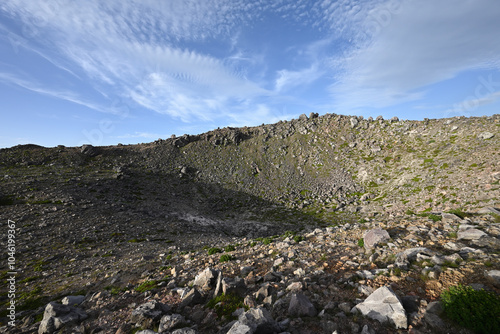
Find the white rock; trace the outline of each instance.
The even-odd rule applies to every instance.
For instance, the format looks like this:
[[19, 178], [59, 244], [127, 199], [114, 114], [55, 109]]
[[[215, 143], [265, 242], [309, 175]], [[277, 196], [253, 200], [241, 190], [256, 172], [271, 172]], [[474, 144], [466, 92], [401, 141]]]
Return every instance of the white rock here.
[[382, 323], [389, 322], [397, 328], [407, 328], [407, 317], [402, 304], [398, 297], [390, 287], [385, 286], [378, 289], [374, 292], [363, 302], [357, 305], [353, 309], [353, 311], [358, 310], [365, 316], [377, 320]]

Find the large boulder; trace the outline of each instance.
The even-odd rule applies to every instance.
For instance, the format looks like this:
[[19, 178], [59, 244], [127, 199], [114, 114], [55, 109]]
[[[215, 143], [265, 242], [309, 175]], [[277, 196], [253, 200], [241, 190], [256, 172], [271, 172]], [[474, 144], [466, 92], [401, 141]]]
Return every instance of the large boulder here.
[[187, 306], [191, 306], [202, 303], [204, 300], [203, 295], [195, 288], [192, 289], [192, 290], [185, 295], [182, 299], [181, 303], [179, 304], [179, 308], [183, 308]]
[[244, 280], [241, 278], [237, 277], [233, 279], [231, 278], [226, 278], [222, 279], [222, 292], [227, 295], [227, 294], [231, 294], [240, 296], [241, 297], [245, 297], [246, 293], [246, 286]]
[[240, 315], [237, 322], [233, 324], [233, 325], [227, 333], [228, 334], [251, 334], [255, 333], [264, 334], [270, 334], [277, 333], [281, 332], [281, 331], [278, 325], [267, 310], [263, 308], [253, 308], [245, 312]]
[[97, 155], [100, 153], [98, 148], [95, 147], [89, 144], [82, 145], [80, 152], [85, 155], [92, 157]]
[[303, 316], [307, 316], [311, 317], [316, 316], [317, 312], [316, 308], [314, 306], [310, 301], [304, 294], [300, 293], [294, 293], [291, 298], [288, 310], [288, 315], [293, 316], [299, 317]]
[[86, 313], [82, 310], [78, 308], [66, 305], [62, 305], [58, 303], [54, 302], [50, 302], [45, 308], [44, 315], [38, 330], [38, 334], [50, 334], [55, 332], [65, 326], [76, 324], [84, 320], [88, 317]]
[[488, 235], [484, 232], [480, 230], [472, 228], [473, 229], [468, 229], [463, 231], [459, 231], [457, 234], [457, 239], [460, 240], [477, 240], [484, 236], [486, 236]]
[[366, 232], [364, 236], [364, 246], [366, 249], [370, 249], [376, 247], [376, 245], [382, 243], [386, 242], [390, 240], [390, 236], [387, 231], [384, 230], [380, 228], [376, 228], [378, 229], [373, 229]]
[[85, 300], [85, 296], [81, 295], [77, 295], [79, 296], [67, 296], [62, 299], [62, 303], [63, 305], [76, 306], [80, 304]]
[[209, 290], [215, 287], [216, 283], [217, 283], [218, 271], [214, 270], [210, 268], [207, 268], [201, 272], [195, 277], [194, 284], [195, 287], [198, 287], [203, 290]]
[[390, 287], [384, 286], [375, 291], [363, 302], [355, 306], [352, 311], [354, 312], [359, 311], [365, 316], [377, 320], [382, 323], [386, 323], [389, 322], [397, 328], [407, 328], [407, 317], [403, 305], [398, 297]]
[[431, 255], [432, 252], [427, 249], [428, 248], [421, 247], [417, 247], [415, 248], [411, 248], [399, 253], [396, 255], [395, 266], [402, 269], [408, 269], [410, 262], [414, 261], [416, 260], [418, 255], [420, 254]]
[[161, 318], [163, 314], [167, 313], [170, 309], [168, 306], [156, 301], [150, 301], [141, 305], [132, 311], [131, 322], [135, 324], [140, 327], [148, 329], [153, 327]]
[[185, 316], [183, 316], [179, 314], [174, 314], [170, 315], [166, 315], [161, 318], [159, 326], [159, 332], [161, 332], [170, 331], [180, 327], [184, 327], [189, 324], [188, 323], [184, 317]]

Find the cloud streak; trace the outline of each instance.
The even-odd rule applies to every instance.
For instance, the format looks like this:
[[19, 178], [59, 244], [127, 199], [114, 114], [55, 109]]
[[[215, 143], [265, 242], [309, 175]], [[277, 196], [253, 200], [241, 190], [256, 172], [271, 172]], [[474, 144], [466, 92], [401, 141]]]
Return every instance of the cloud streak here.
[[459, 73], [476, 68], [499, 69], [500, 43], [491, 43], [497, 39], [498, 19], [500, 15], [500, 6], [493, 0], [464, 1], [453, 3], [437, 3], [433, 1], [424, 1], [405, 1], [396, 14], [388, 14], [380, 24], [378, 33], [369, 44], [353, 52], [345, 64], [346, 70], [338, 78], [338, 82], [331, 86], [332, 95], [337, 99], [337, 108], [348, 109], [370, 106], [383, 107], [420, 99], [425, 95], [425, 87], [438, 82], [455, 78]]
[[37, 93], [58, 99], [63, 100], [87, 107], [94, 110], [102, 112], [109, 113], [117, 114], [117, 112], [111, 108], [107, 108], [99, 104], [86, 100], [74, 92], [69, 90], [64, 90], [50, 89], [41, 84], [36, 82], [33, 78], [22, 78], [11, 73], [0, 72], [0, 80], [7, 84], [12, 84]]

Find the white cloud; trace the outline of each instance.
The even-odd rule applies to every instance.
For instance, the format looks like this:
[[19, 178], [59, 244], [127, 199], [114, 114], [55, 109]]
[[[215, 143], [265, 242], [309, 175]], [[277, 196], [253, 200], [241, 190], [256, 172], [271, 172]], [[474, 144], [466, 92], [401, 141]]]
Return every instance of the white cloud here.
[[500, 43], [492, 42], [498, 40], [498, 17], [500, 17], [500, 6], [497, 1], [491, 0], [440, 2], [426, 0], [424, 1], [405, 1], [395, 14], [385, 9], [373, 9], [372, 13], [377, 13], [380, 20], [376, 21], [379, 25], [371, 43], [353, 52], [347, 60], [345, 71], [331, 88], [339, 109], [349, 109], [366, 106], [383, 107], [422, 98], [425, 94], [425, 86], [453, 78], [463, 71], [480, 68], [500, 68]]
[[13, 84], [31, 91], [48, 96], [63, 100], [87, 107], [94, 110], [102, 112], [118, 114], [118, 112], [111, 107], [107, 107], [85, 99], [80, 96], [76, 93], [72, 91], [61, 89], [48, 88], [44, 85], [36, 82], [33, 78], [22, 78], [11, 73], [0, 72], [0, 80], [7, 84]]
[[248, 6], [244, 2], [212, 1], [203, 2], [193, 1], [178, 1], [160, 2], [156, 1], [112, 2], [89, 1], [84, 7], [74, 2], [61, 2], [47, 6], [42, 2], [12, 0], [3, 5], [2, 9], [20, 18], [30, 31], [41, 31], [39, 42], [45, 45], [43, 56], [57, 66], [62, 67], [61, 62], [51, 60], [52, 53], [47, 49], [56, 49], [91, 79], [95, 89], [108, 96], [111, 91], [119, 92], [120, 96], [159, 113], [167, 114], [185, 121], [196, 119], [204, 120], [224, 111], [226, 102], [246, 99], [272, 94], [246, 78], [243, 72], [238, 72], [222, 60], [190, 50], [173, 47], [171, 42], [178, 39], [195, 40], [227, 34], [232, 27], [252, 18], [254, 5]]
[[468, 116], [480, 106], [491, 104], [495, 102], [500, 99], [500, 91], [498, 91], [487, 95], [486, 97], [471, 98], [467, 99], [461, 102], [456, 104], [451, 108], [444, 111], [445, 117], [449, 117], [455, 115]]
[[275, 85], [278, 92], [291, 89], [298, 86], [303, 86], [308, 85], [316, 80], [324, 74], [324, 72], [318, 69], [317, 64], [314, 64], [310, 67], [302, 70], [296, 71], [282, 70], [278, 71], [278, 77]]

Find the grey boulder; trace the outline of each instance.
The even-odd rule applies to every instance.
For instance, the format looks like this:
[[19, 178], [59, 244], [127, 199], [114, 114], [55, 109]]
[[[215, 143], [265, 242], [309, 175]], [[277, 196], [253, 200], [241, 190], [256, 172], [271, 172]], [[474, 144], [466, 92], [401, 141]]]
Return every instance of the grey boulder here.
[[390, 239], [390, 236], [387, 231], [384, 230], [380, 228], [376, 228], [378, 229], [373, 229], [364, 234], [364, 246], [366, 249], [370, 249], [374, 247], [378, 244], [386, 242]]
[[363, 315], [372, 319], [377, 320], [381, 323], [386, 323], [388, 322], [397, 328], [407, 328], [407, 318], [405, 310], [399, 298], [390, 287], [384, 286], [375, 291], [363, 302], [355, 306], [352, 310], [352, 312], [360, 311]]
[[86, 313], [82, 310], [78, 308], [66, 305], [62, 305], [58, 303], [54, 302], [50, 302], [45, 308], [44, 315], [38, 330], [38, 334], [51, 334], [65, 326], [76, 324], [84, 320], [88, 317]]
[[150, 328], [156, 323], [160, 320], [163, 314], [169, 311], [169, 307], [159, 302], [155, 301], [151, 301], [141, 305], [132, 311], [131, 322], [141, 327], [146, 328]]
[[194, 282], [194, 286], [197, 287], [201, 288], [203, 290], [209, 290], [214, 287], [217, 282], [218, 275], [219, 273], [215, 270], [208, 268], [206, 268], [206, 269], [198, 274], [195, 278]]
[[317, 312], [314, 306], [306, 296], [301, 293], [294, 293], [291, 298], [288, 310], [288, 315], [293, 316], [301, 317], [302, 316], [307, 316], [312, 317], [316, 316]]
[[267, 310], [263, 308], [253, 308], [245, 312], [240, 315], [237, 322], [233, 324], [233, 325], [227, 333], [228, 334], [251, 334], [255, 333], [264, 334], [269, 334], [281, 332], [281, 331], [278, 325]]

